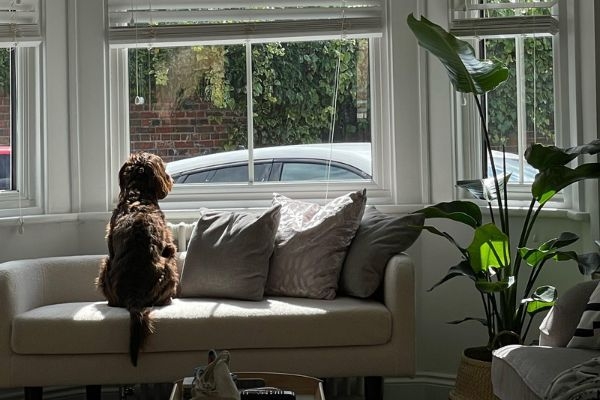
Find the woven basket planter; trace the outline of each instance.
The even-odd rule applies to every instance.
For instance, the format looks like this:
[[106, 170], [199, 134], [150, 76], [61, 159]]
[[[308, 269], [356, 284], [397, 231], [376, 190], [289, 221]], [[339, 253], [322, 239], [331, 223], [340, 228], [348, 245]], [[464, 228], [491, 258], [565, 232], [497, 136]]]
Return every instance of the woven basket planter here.
[[491, 361], [484, 361], [471, 357], [472, 353], [479, 354], [489, 352], [484, 348], [471, 348], [465, 350], [462, 355], [458, 370], [454, 389], [449, 393], [449, 400], [499, 400], [493, 393], [491, 378]]

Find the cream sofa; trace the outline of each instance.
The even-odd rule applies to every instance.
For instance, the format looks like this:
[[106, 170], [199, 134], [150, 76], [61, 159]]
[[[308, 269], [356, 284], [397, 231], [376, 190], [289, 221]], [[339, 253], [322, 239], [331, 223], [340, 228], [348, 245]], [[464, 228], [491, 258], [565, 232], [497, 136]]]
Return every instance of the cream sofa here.
[[[540, 400], [545, 398], [548, 390], [559, 375], [574, 367], [585, 363], [596, 357], [600, 357], [600, 350], [573, 348], [567, 346], [576, 329], [582, 314], [592, 293], [598, 284], [597, 280], [580, 282], [561, 295], [540, 326], [539, 346], [512, 345], [501, 348], [494, 352], [491, 371], [494, 394], [501, 400]], [[593, 398], [577, 393], [573, 393], [569, 399]], [[596, 375], [600, 374], [596, 368]], [[597, 385], [596, 390], [600, 391]]]
[[[391, 258], [387, 265], [380, 300], [339, 297], [333, 300], [319, 300], [285, 297], [268, 297], [260, 302], [206, 298], [175, 299], [171, 305], [153, 309], [156, 330], [141, 353], [137, 368], [131, 365], [128, 355], [129, 314], [122, 308], [110, 308], [95, 287], [94, 282], [102, 256], [74, 256], [11, 261], [0, 265], [0, 388], [93, 385], [169, 382], [191, 374], [194, 367], [204, 364], [208, 349], [228, 349], [232, 353], [232, 370], [275, 371], [305, 374], [320, 377], [371, 376], [413, 376], [415, 369], [415, 339], [414, 268], [409, 256], [402, 254]], [[181, 254], [179, 264], [181, 268], [185, 254]]]

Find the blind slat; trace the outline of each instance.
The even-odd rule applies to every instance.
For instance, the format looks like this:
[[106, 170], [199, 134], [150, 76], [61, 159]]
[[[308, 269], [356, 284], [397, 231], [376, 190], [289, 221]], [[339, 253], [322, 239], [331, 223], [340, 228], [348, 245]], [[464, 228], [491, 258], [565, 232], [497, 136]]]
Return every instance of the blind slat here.
[[559, 23], [556, 17], [557, 7], [557, 0], [526, 2], [509, 2], [469, 0], [450, 0], [450, 13], [449, 30], [453, 35], [463, 37], [486, 36], [500, 36], [524, 34], [556, 34], [559, 30]]
[[238, 42], [242, 40], [261, 41], [271, 39], [283, 39], [297, 40], [304, 38], [319, 38], [337, 36], [380, 36], [383, 29], [384, 0], [302, 1], [282, 0], [268, 1], [244, 0], [203, 2], [183, 0], [153, 2], [147, 1], [108, 0], [109, 28], [109, 41], [113, 47], [144, 43], [167, 45], [173, 45], [178, 42], [208, 43], [218, 41], [225, 42]]
[[23, 44], [33, 44], [38, 43], [41, 39], [40, 17], [39, 13], [40, 7], [40, 0], [21, 0], [17, 2], [16, 0], [0, 0], [0, 45], [4, 47], [12, 45], [16, 43]]

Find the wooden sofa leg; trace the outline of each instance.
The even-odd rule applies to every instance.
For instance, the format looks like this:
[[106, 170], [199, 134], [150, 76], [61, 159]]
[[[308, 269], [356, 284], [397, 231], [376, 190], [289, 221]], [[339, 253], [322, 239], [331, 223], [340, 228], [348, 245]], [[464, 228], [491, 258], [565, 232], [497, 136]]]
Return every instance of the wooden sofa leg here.
[[101, 385], [87, 385], [86, 388], [86, 399], [89, 400], [101, 400]]
[[24, 387], [24, 394], [25, 400], [42, 400], [43, 398], [43, 387]]
[[379, 376], [368, 376], [364, 377], [364, 381], [365, 399], [368, 400], [383, 400], [383, 377]]

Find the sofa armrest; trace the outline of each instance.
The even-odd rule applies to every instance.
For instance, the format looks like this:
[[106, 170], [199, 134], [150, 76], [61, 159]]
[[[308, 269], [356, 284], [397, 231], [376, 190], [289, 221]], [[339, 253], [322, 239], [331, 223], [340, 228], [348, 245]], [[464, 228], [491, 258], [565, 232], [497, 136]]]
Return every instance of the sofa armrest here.
[[393, 257], [389, 260], [385, 271], [383, 287], [383, 302], [390, 311], [392, 315], [392, 338], [391, 343], [397, 350], [397, 356], [401, 361], [403, 365], [413, 365], [412, 376], [416, 364], [415, 323], [415, 274], [414, 263], [408, 255], [401, 253]]
[[[9, 371], [10, 355], [11, 357], [10, 335], [13, 318], [18, 314], [41, 306], [63, 302], [82, 301], [93, 301], [102, 300], [102, 295], [95, 288], [94, 279], [97, 274], [102, 256], [84, 256], [58, 257], [11, 261], [0, 264], [0, 370]], [[2, 381], [7, 377], [0, 373], [0, 386], [7, 383]]]

